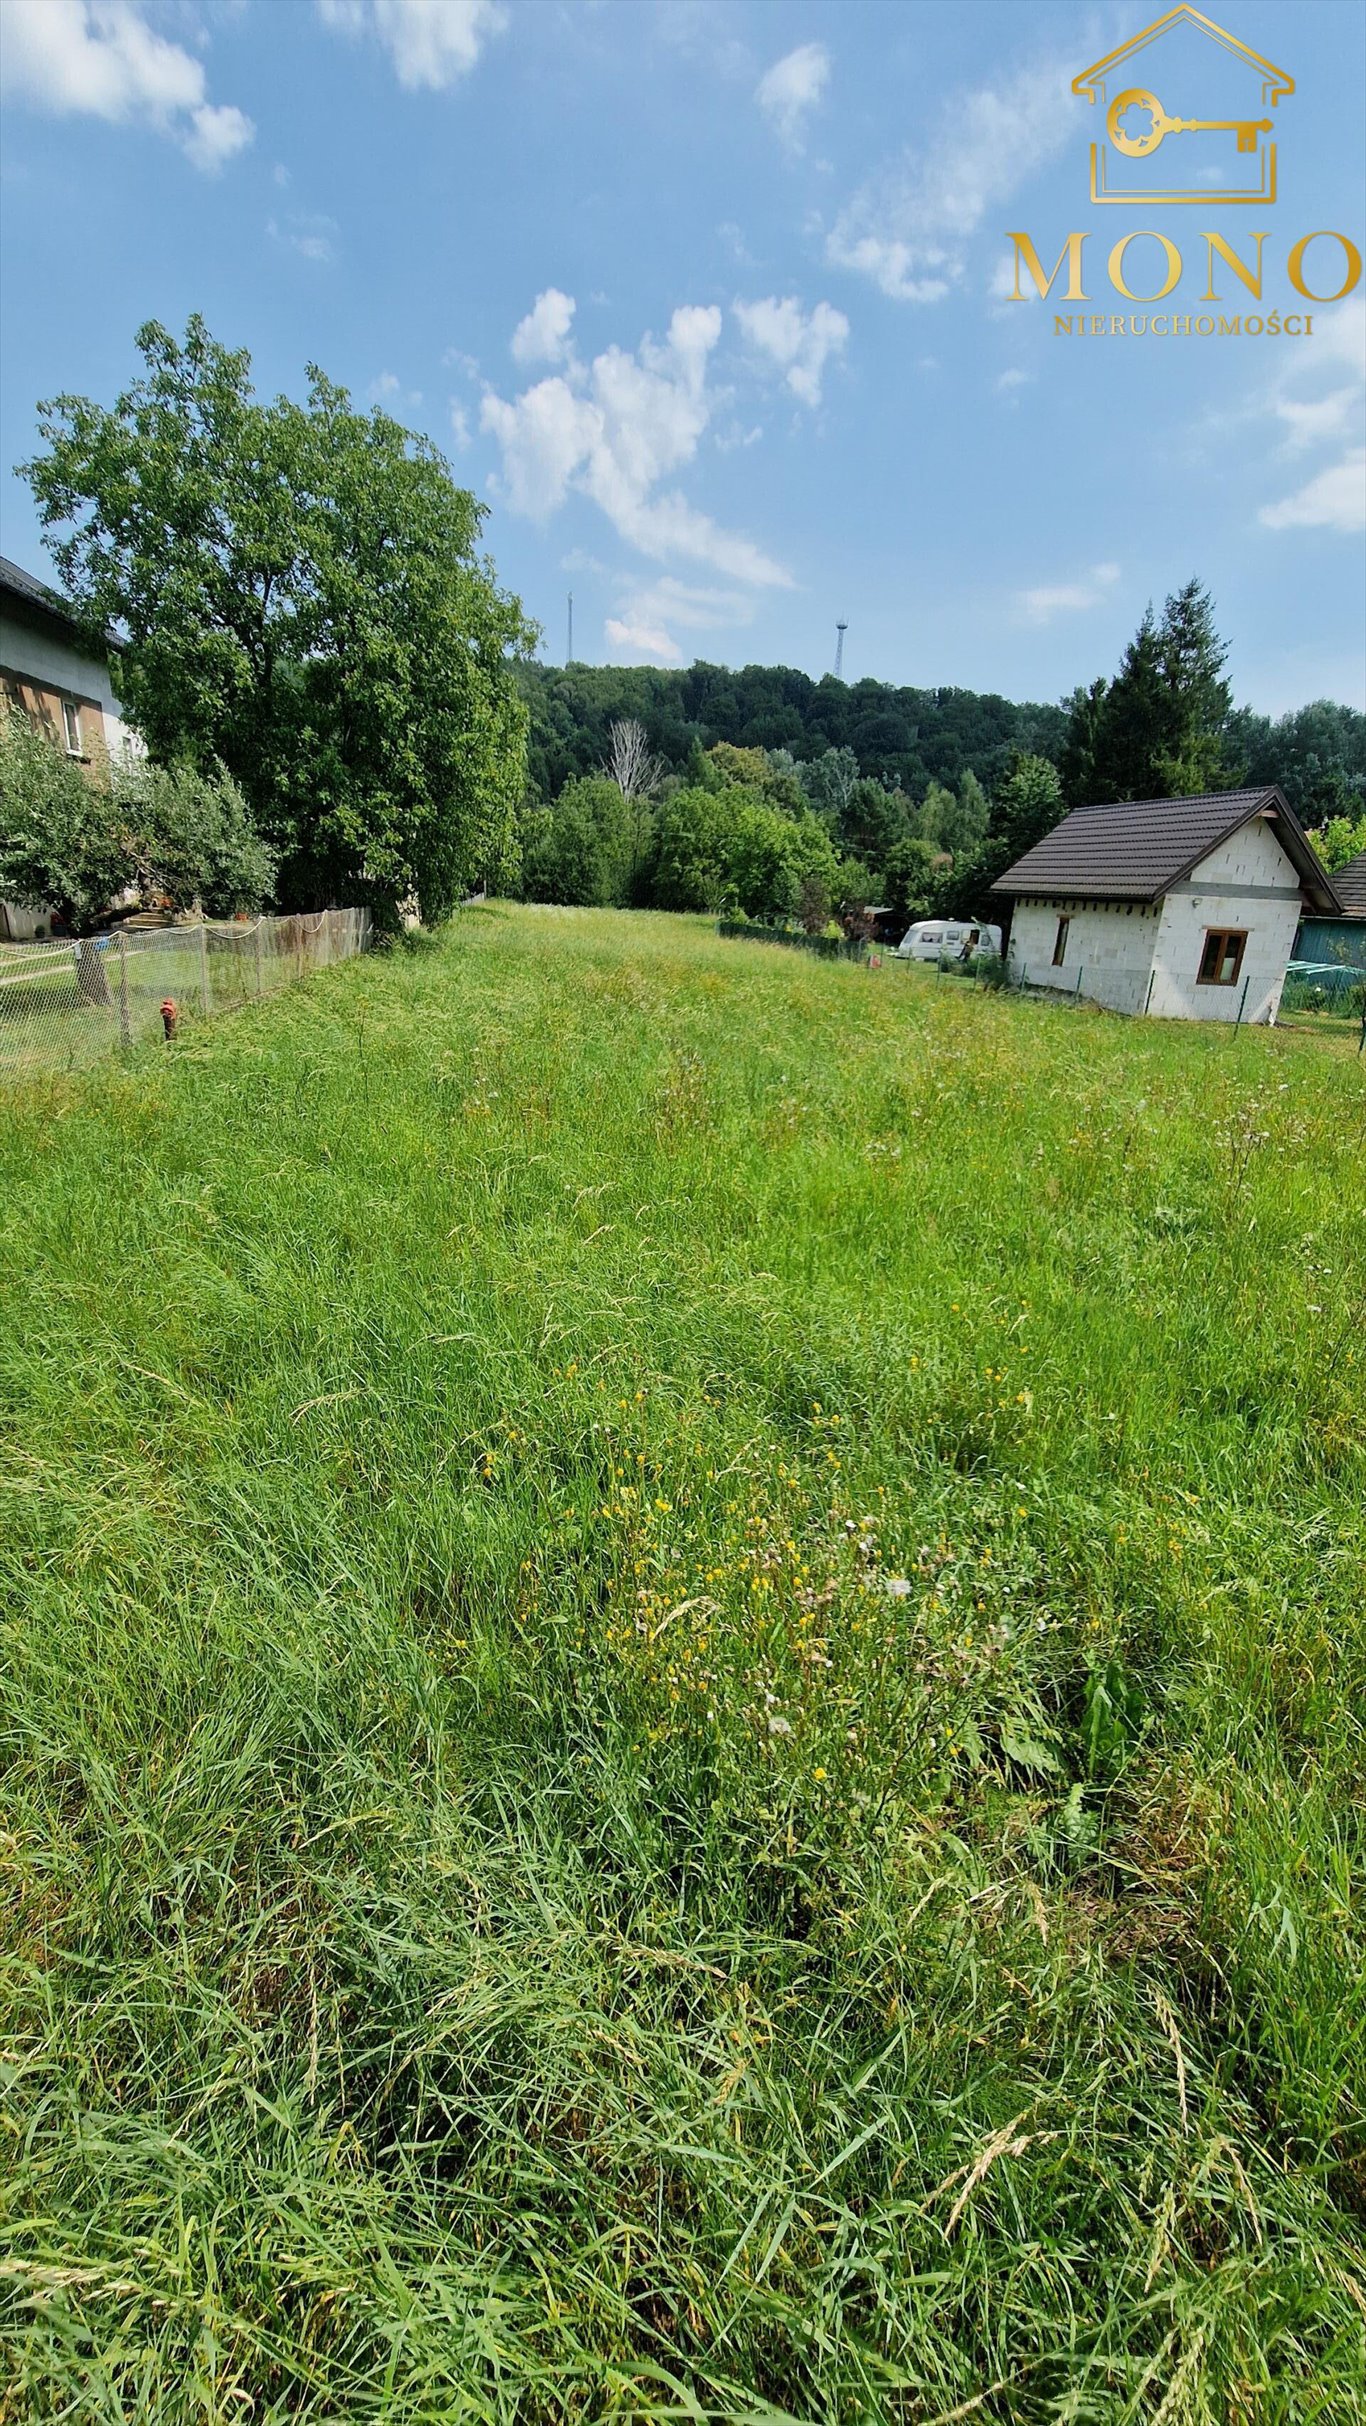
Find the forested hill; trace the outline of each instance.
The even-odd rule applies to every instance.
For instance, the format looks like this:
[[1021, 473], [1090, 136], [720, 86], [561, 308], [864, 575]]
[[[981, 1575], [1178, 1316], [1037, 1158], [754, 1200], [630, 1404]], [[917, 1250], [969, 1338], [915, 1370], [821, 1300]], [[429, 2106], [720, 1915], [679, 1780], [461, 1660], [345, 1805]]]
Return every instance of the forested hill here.
[[700, 663], [683, 670], [573, 664], [566, 668], [529, 664], [522, 675], [531, 713], [528, 777], [539, 798], [555, 799], [569, 779], [598, 772], [608, 755], [610, 726], [620, 719], [636, 719], [645, 727], [651, 747], [671, 772], [685, 773], [694, 752], [720, 742], [789, 752], [798, 760], [812, 760], [832, 748], [850, 748], [863, 775], [918, 798], [932, 781], [955, 787], [969, 770], [991, 791], [1020, 750], [1058, 759], [1069, 723], [1067, 709], [954, 688], [916, 690], [867, 679], [849, 685], [828, 676], [816, 681], [794, 668], [752, 666], [737, 670]]

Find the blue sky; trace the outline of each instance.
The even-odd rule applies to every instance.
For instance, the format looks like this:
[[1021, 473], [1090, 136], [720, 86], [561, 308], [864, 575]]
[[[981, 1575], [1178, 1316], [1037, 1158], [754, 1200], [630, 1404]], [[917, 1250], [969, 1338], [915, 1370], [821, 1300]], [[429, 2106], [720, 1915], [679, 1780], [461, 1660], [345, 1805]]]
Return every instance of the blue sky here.
[[[1296, 79], [1277, 109], [1279, 196], [1273, 205], [1096, 207], [1087, 189], [1096, 111], [1070, 91], [1074, 74], [1151, 22], [1148, 7], [985, 0], [425, 0], [0, 0], [5, 124], [0, 190], [0, 549], [37, 571], [45, 562], [28, 489], [8, 471], [33, 446], [35, 400], [67, 388], [109, 401], [133, 373], [135, 326], [201, 311], [221, 340], [250, 347], [259, 388], [301, 393], [309, 359], [435, 439], [490, 508], [486, 543], [559, 658], [572, 586], [576, 655], [594, 660], [779, 662], [828, 671], [837, 617], [848, 619], [845, 673], [1051, 699], [1114, 665], [1143, 608], [1196, 571], [1213, 589], [1237, 698], [1276, 712], [1321, 694], [1364, 704], [1366, 293], [1309, 307], [1289, 289], [1285, 257], [1297, 236], [1336, 228], [1362, 246], [1364, 13], [1354, 0], [1232, 0], [1219, 22]], [[1050, 269], [1069, 229], [1087, 229], [1087, 292], [1097, 312], [1119, 307], [1104, 277], [1108, 248], [1132, 226], [1163, 229], [1182, 246], [1187, 275], [1165, 309], [1199, 311], [1207, 226], [1250, 255], [1250, 230], [1266, 232], [1264, 311], [1314, 311], [1313, 336], [1065, 339], [1053, 333], [1055, 303], [1007, 301], [1008, 229], [1029, 230]], [[1184, 25], [1142, 67], [1170, 114], [1251, 106], [1224, 98], [1226, 56]], [[1237, 157], [1234, 134], [1167, 136], [1166, 155], [1216, 187]], [[1317, 289], [1339, 283], [1342, 250], [1325, 241], [1306, 260]], [[1130, 253], [1131, 284], [1151, 279], [1152, 239]], [[1226, 274], [1224, 312], [1259, 307]]]

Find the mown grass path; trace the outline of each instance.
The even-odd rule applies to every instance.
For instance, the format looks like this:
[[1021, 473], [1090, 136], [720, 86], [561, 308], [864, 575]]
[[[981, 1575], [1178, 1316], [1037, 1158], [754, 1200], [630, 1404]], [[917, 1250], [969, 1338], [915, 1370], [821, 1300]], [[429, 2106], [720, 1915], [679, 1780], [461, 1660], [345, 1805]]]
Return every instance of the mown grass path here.
[[725, 943], [688, 921], [493, 908], [462, 917], [438, 951], [359, 962], [124, 1068], [13, 1092], [3, 1126], [3, 1880], [0, 2416], [115, 2421], [717, 2419], [1265, 2426], [1363, 2417], [1366, 2193], [1366, 1102], [1361, 1065], [1306, 1038], [1137, 1024]]

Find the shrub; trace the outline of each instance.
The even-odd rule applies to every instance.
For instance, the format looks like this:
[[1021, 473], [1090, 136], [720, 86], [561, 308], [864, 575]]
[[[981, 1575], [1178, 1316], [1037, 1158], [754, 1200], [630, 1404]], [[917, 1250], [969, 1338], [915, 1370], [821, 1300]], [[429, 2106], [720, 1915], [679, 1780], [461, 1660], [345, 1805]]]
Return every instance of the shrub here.
[[32, 907], [50, 907], [74, 934], [90, 928], [106, 910], [112, 898], [129, 882], [129, 863], [108, 783], [93, 779], [43, 730], [17, 709], [0, 718], [0, 895]]
[[0, 792], [4, 812], [0, 835], [0, 893], [19, 902], [52, 908], [73, 933], [87, 931], [104, 919], [116, 897], [132, 888], [144, 903], [164, 902], [179, 910], [199, 905], [213, 917], [261, 907], [275, 876], [273, 856], [253, 827], [243, 796], [223, 768], [206, 776], [187, 767], [165, 768], [132, 753], [85, 770], [24, 714], [14, 711], [0, 723]]
[[113, 801], [132, 881], [144, 900], [161, 898], [178, 910], [201, 906], [209, 916], [224, 917], [259, 908], [270, 892], [276, 868], [272, 854], [254, 828], [243, 795], [224, 767], [205, 775], [188, 766], [166, 768], [130, 754], [119, 760], [112, 773]]

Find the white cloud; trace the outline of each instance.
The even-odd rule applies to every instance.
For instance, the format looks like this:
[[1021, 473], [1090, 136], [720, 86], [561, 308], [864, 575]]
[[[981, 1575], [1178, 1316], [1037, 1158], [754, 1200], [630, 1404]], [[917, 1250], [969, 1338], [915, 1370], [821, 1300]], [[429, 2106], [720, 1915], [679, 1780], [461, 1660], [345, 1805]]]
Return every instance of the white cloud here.
[[397, 375], [389, 370], [383, 370], [371, 381], [367, 390], [367, 401], [391, 413], [401, 410], [416, 410], [424, 404], [422, 390], [404, 391]]
[[583, 469], [601, 427], [601, 417], [587, 399], [578, 396], [563, 377], [542, 380], [510, 403], [488, 390], [481, 409], [481, 426], [497, 439], [502, 451], [501, 484], [512, 511], [543, 522], [564, 503], [572, 476]]
[[1261, 506], [1258, 519], [1268, 530], [1323, 529], [1354, 535], [1366, 527], [1366, 336], [1366, 298], [1355, 297], [1330, 310], [1315, 311], [1313, 336], [1282, 355], [1268, 392], [1260, 396], [1254, 409], [1278, 424], [1283, 435], [1280, 453], [1296, 454], [1320, 447], [1332, 449], [1336, 459], [1325, 463], [1294, 492]]
[[732, 83], [753, 76], [754, 61], [748, 47], [734, 32], [734, 12], [729, 0], [655, 0], [649, 14], [654, 34], [687, 60], [701, 63], [713, 89], [718, 78]]
[[1315, 313], [1312, 337], [1282, 346], [1261, 382], [1233, 405], [1206, 412], [1198, 427], [1203, 444], [1227, 451], [1232, 434], [1245, 454], [1251, 425], [1279, 424], [1278, 456], [1300, 453], [1319, 445], [1359, 444], [1366, 433], [1366, 298], [1356, 297]]
[[236, 106], [203, 104], [192, 111], [189, 128], [182, 138], [183, 148], [193, 165], [208, 173], [215, 173], [240, 150], [250, 144], [254, 132], [252, 121]]
[[1336, 389], [1315, 401], [1283, 396], [1273, 399], [1272, 410], [1286, 426], [1288, 451], [1296, 452], [1321, 441], [1342, 435], [1350, 423], [1359, 401], [1358, 391], [1350, 387]]
[[677, 665], [682, 662], [682, 652], [667, 630], [644, 623], [608, 617], [603, 628], [610, 648], [622, 652], [630, 662], [643, 657], [662, 664]]
[[999, 374], [993, 383], [997, 391], [1009, 395], [1014, 394], [1022, 386], [1029, 383], [1035, 378], [1036, 374], [1017, 367], [1010, 367]]
[[327, 27], [354, 36], [371, 35], [390, 53], [398, 80], [407, 90], [444, 90], [475, 67], [487, 40], [504, 30], [508, 17], [499, 0], [317, 0], [318, 15]]
[[[1007, 256], [996, 263], [991, 274], [988, 291], [994, 300], [1000, 303], [1011, 303], [1015, 300], [1016, 276], [1011, 258]], [[1028, 303], [1042, 300], [1032, 279], [1026, 276], [1020, 285], [1020, 299]]]
[[831, 263], [867, 277], [892, 299], [923, 303], [940, 300], [964, 275], [966, 245], [993, 210], [1068, 144], [1074, 133], [1074, 106], [1069, 92], [1070, 68], [1049, 60], [1024, 67], [998, 85], [954, 96], [941, 113], [937, 130], [921, 149], [909, 148], [898, 163], [879, 172], [856, 193], [827, 237], [826, 254]]
[[322, 214], [291, 214], [282, 222], [273, 217], [267, 221], [266, 233], [277, 243], [294, 250], [304, 259], [321, 264], [329, 263], [334, 257], [334, 239], [337, 233], [336, 221]]
[[458, 401], [452, 400], [449, 407], [449, 424], [452, 444], [459, 453], [465, 451], [472, 442], [472, 433], [467, 411]]
[[716, 230], [717, 235], [730, 252], [737, 264], [744, 268], [757, 267], [756, 258], [748, 247], [737, 223], [733, 221], [726, 221], [719, 224]]
[[1120, 579], [1120, 566], [1110, 561], [1093, 566], [1088, 577], [1076, 582], [1031, 588], [1019, 593], [1018, 603], [1029, 621], [1036, 624], [1045, 624], [1061, 613], [1085, 611], [1101, 604], [1106, 590]]
[[1366, 297], [1357, 296], [1333, 308], [1314, 312], [1314, 334], [1306, 341], [1303, 355], [1297, 354], [1294, 359], [1301, 364], [1307, 359], [1316, 365], [1342, 364], [1352, 371], [1359, 383], [1366, 384]]
[[821, 43], [802, 44], [773, 64], [761, 77], [755, 93], [760, 108], [786, 144], [797, 148], [801, 141], [807, 115], [820, 102], [829, 78], [830, 66], [829, 54]]
[[828, 358], [843, 351], [850, 330], [846, 316], [823, 301], [805, 315], [797, 298], [768, 298], [752, 303], [737, 302], [733, 307], [734, 315], [750, 344], [782, 369], [787, 387], [803, 402], [814, 408], [820, 403], [823, 372]]
[[662, 663], [683, 663], [687, 654], [674, 632], [705, 633], [736, 630], [752, 622], [755, 609], [754, 593], [736, 589], [693, 585], [666, 574], [647, 586], [630, 589], [619, 601], [619, 615], [608, 619], [604, 629], [609, 646], [631, 657], [644, 655]]
[[1301, 527], [1329, 528], [1346, 534], [1366, 530], [1366, 449], [1352, 450], [1337, 463], [1322, 470], [1291, 496], [1260, 509], [1260, 523], [1273, 530]]
[[555, 362], [566, 359], [570, 350], [569, 340], [576, 307], [573, 299], [552, 286], [538, 295], [532, 309], [518, 325], [511, 341], [511, 354], [518, 363]]
[[501, 446], [501, 483], [511, 509], [542, 521], [562, 505], [571, 489], [595, 502], [621, 536], [644, 555], [660, 560], [679, 557], [706, 563], [729, 578], [758, 586], [789, 586], [791, 576], [749, 540], [721, 529], [676, 491], [661, 491], [660, 482], [694, 458], [716, 401], [708, 386], [709, 362], [721, 335], [721, 312], [715, 307], [683, 306], [675, 311], [663, 342], [645, 336], [636, 354], [612, 345], [585, 367], [572, 360], [563, 373], [541, 380], [510, 401], [487, 389], [481, 411], [482, 426]]
[[112, 123], [144, 123], [174, 138], [197, 168], [212, 174], [253, 139], [252, 121], [238, 108], [208, 102], [204, 65], [184, 49], [154, 33], [131, 0], [5, 0], [0, 65], [5, 91], [53, 114], [94, 116]]

